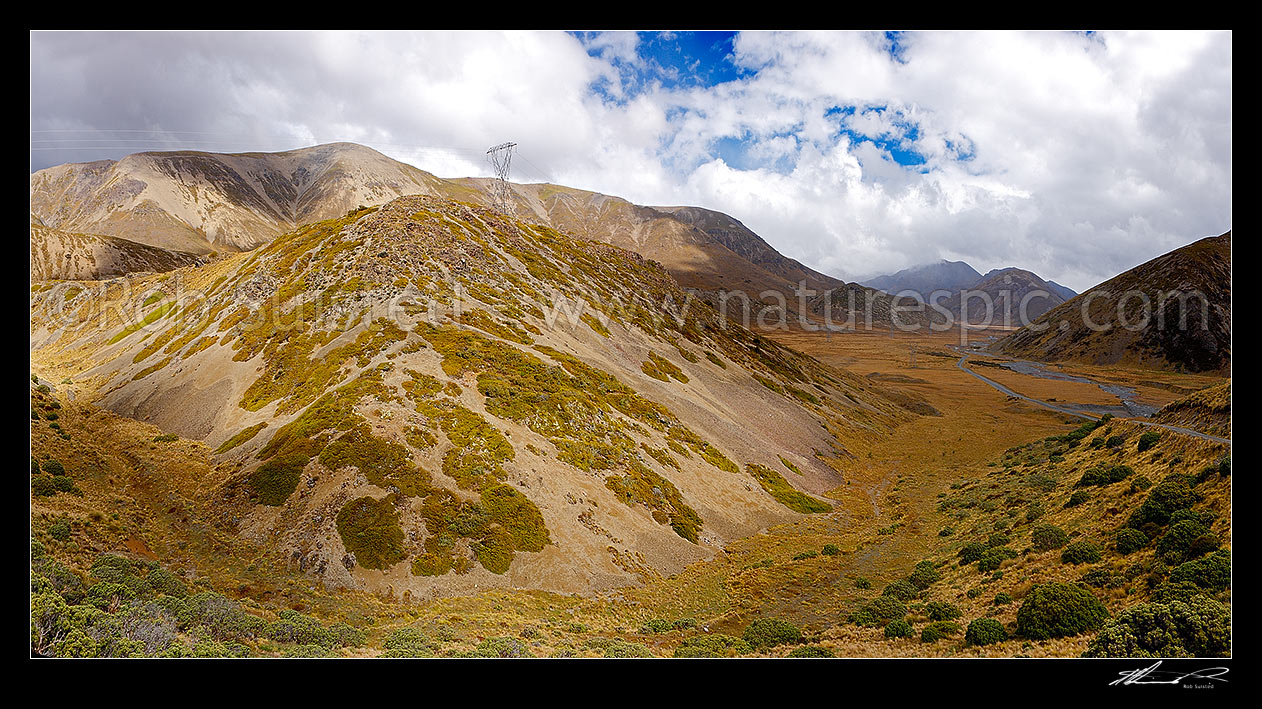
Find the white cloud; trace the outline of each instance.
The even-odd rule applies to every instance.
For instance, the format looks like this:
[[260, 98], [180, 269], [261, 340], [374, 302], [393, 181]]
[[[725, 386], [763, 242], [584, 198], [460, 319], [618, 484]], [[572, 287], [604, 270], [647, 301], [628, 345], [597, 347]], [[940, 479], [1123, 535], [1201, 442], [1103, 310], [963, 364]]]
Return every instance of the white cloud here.
[[[631, 31], [576, 38], [562, 33], [217, 33], [33, 33], [31, 47], [33, 166], [120, 155], [142, 149], [276, 150], [341, 139], [362, 142], [441, 175], [488, 174], [483, 152], [490, 144], [515, 139], [524, 158], [514, 176], [609, 192], [645, 204], [697, 204], [731, 213], [789, 256], [846, 278], [864, 277], [941, 257], [966, 260], [980, 270], [1018, 264], [1079, 290], [1190, 240], [1231, 226], [1231, 33], [1209, 33], [908, 33], [901, 38], [901, 62], [890, 59], [887, 40], [879, 33], [744, 33], [733, 42], [735, 66], [754, 72], [715, 87], [664, 88], [636, 52], [641, 40]], [[924, 172], [904, 169], [869, 141], [851, 139], [842, 129], [911, 147], [925, 158]], [[745, 158], [764, 168], [736, 169], [716, 157], [716, 142], [727, 137], [745, 141]], [[829, 111], [835, 106], [857, 106], [852, 116]]]

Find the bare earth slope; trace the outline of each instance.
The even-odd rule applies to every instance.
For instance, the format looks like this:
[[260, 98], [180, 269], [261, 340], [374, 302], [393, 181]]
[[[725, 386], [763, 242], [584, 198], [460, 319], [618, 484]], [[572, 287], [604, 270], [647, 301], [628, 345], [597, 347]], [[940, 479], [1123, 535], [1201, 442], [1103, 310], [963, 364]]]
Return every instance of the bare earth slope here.
[[1033, 323], [996, 342], [991, 349], [1011, 356], [1049, 361], [1074, 360], [1100, 364], [1127, 363], [1161, 367], [1180, 367], [1189, 371], [1229, 371], [1231, 358], [1231, 233], [1207, 237], [1131, 269], [1045, 313]]
[[627, 251], [574, 238], [478, 207], [433, 198], [407, 197], [296, 230], [257, 250], [198, 267], [86, 286], [63, 304], [50, 290], [32, 294], [32, 356], [43, 367], [91, 384], [102, 406], [214, 447], [222, 477], [205, 481], [204, 498], [224, 523], [326, 584], [425, 598], [499, 586], [585, 592], [670, 573], [764, 527], [831, 508], [821, 495], [842, 482], [835, 468], [853, 442], [884, 434], [911, 415], [893, 403], [869, 380], [836, 370], [729, 323], [723, 328], [708, 305], [691, 299], [662, 268]]
[[163, 248], [198, 253], [252, 249], [299, 225], [337, 216], [356, 206], [379, 204], [405, 194], [432, 193], [433, 176], [362, 146], [348, 143], [335, 143], [279, 153], [217, 154], [191, 151], [138, 153], [119, 160], [63, 165], [39, 171], [31, 175], [31, 211], [43, 224], [60, 230], [111, 235]]

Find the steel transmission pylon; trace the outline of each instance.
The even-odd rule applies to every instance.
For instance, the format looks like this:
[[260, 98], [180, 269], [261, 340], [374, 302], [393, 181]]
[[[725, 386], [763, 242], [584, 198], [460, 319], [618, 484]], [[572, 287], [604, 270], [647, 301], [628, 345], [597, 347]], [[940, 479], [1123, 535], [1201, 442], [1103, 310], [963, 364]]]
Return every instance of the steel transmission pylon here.
[[497, 209], [502, 212], [508, 212], [510, 208], [510, 191], [508, 180], [513, 150], [517, 144], [512, 142], [506, 142], [492, 147], [487, 150], [487, 158], [496, 173], [497, 180], [493, 186], [491, 197]]

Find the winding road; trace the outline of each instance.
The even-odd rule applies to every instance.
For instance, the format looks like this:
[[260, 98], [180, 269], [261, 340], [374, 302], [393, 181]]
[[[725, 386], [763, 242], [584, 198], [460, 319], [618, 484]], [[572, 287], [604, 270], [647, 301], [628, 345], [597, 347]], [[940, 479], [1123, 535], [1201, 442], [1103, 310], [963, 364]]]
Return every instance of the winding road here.
[[[982, 375], [966, 366], [969, 354], [961, 352], [962, 356], [957, 362], [957, 368], [973, 376], [1006, 395], [1055, 411], [1090, 420], [1097, 420], [1102, 417], [1090, 413], [1069, 409], [1023, 395], [1001, 384]], [[1128, 420], [1146, 426], [1160, 428], [1210, 441], [1231, 445], [1230, 439], [1217, 437], [1186, 428], [1129, 418]]]

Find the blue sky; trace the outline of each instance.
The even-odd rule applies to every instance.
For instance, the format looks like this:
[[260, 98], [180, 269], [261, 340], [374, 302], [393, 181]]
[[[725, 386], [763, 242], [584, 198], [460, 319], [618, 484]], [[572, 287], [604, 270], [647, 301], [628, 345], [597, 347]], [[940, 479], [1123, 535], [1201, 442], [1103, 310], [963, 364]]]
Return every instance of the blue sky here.
[[1231, 226], [1232, 42], [1231, 32], [467, 32], [36, 32], [31, 35], [31, 167], [119, 157], [139, 150], [194, 149], [217, 151], [283, 150], [330, 141], [356, 141], [442, 176], [486, 175], [485, 147], [509, 140], [519, 143], [514, 180], [549, 181], [624, 197], [639, 204], [693, 204], [733, 214], [787, 256], [851, 281], [938, 259], [965, 260], [981, 271], [1015, 264], [1080, 291], [1152, 257]]

